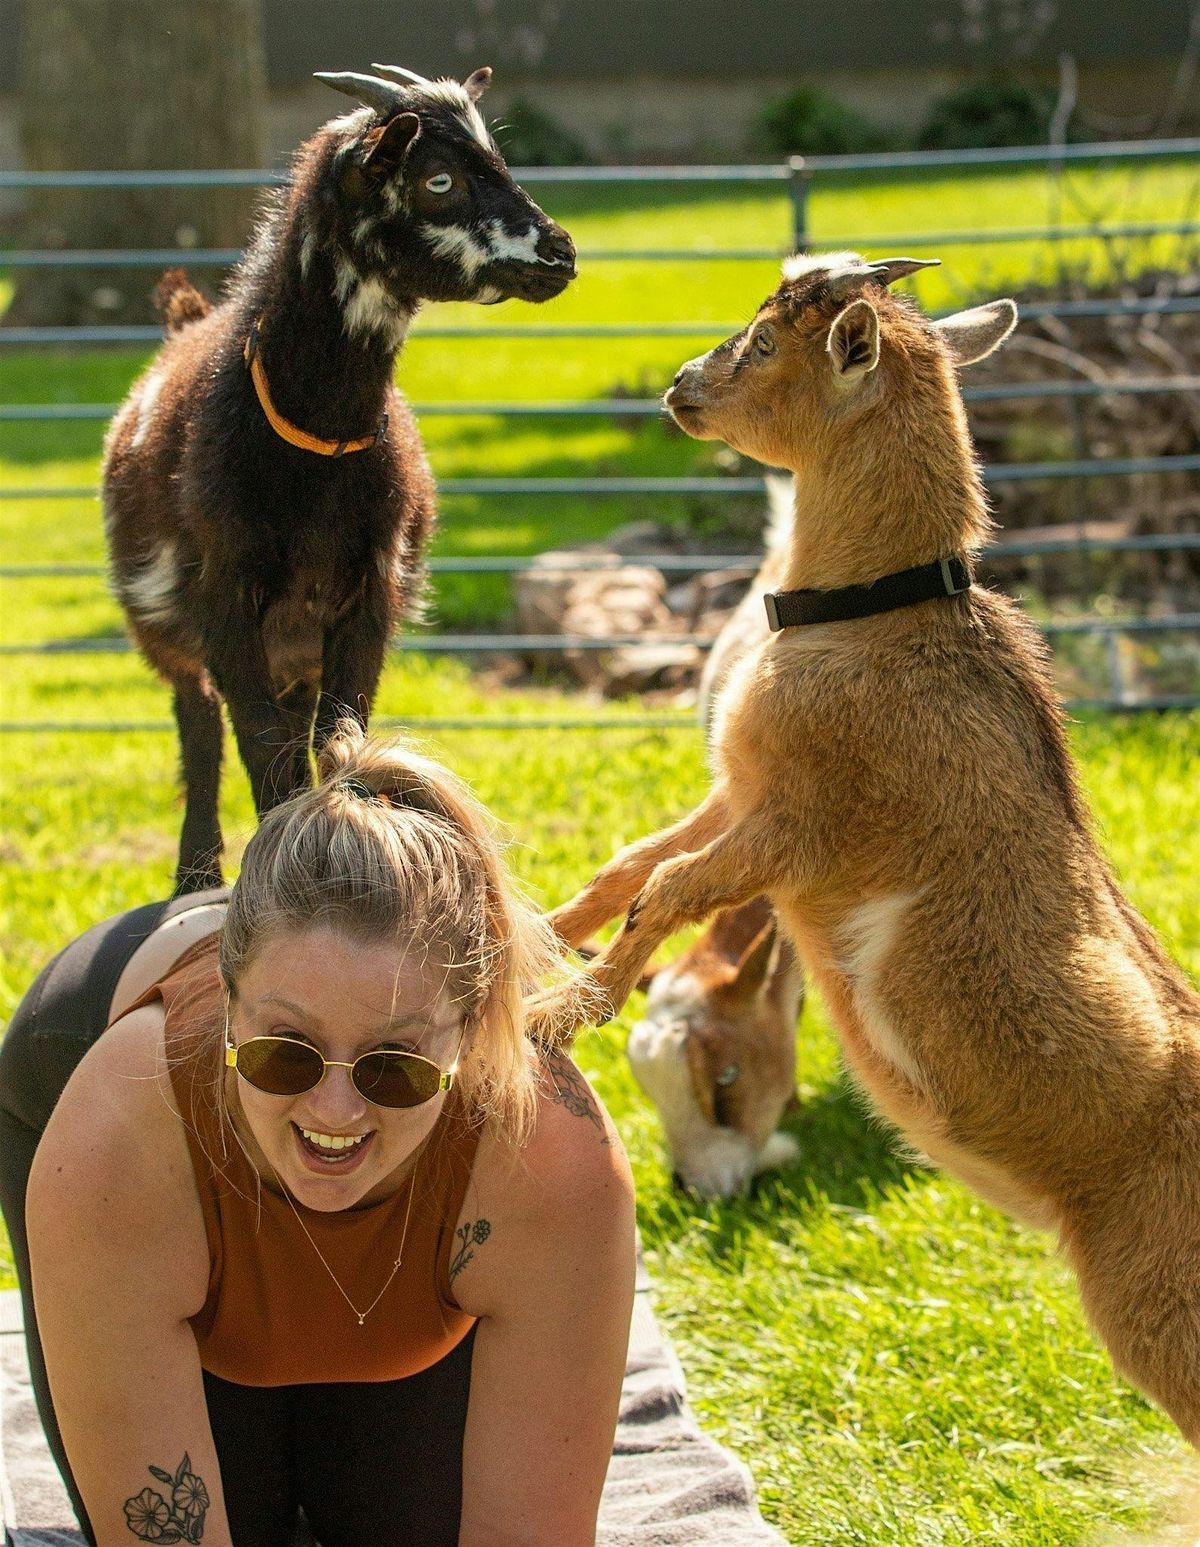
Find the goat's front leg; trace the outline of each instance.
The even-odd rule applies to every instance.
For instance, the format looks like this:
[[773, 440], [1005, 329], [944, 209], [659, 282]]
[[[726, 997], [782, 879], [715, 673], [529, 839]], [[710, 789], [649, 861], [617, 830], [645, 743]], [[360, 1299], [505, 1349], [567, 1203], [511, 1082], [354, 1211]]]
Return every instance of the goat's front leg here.
[[211, 632], [210, 672], [229, 709], [238, 748], [249, 777], [256, 808], [259, 817], [311, 781], [307, 774], [298, 781], [294, 721], [280, 706], [276, 698], [261, 634], [255, 617], [247, 610], [231, 608], [216, 622]]
[[181, 763], [185, 800], [185, 815], [181, 834], [174, 896], [178, 896], [221, 884], [221, 854], [223, 846], [218, 808], [223, 736], [220, 700], [205, 672], [194, 675], [181, 675], [174, 680], [174, 708], [179, 731]]
[[676, 855], [700, 849], [720, 833], [729, 821], [729, 804], [725, 786], [716, 786], [698, 808], [680, 821], [619, 851], [572, 900], [551, 912], [549, 919], [559, 937], [572, 948], [581, 945], [598, 927], [625, 910], [659, 864]]
[[740, 905], [770, 886], [772, 857], [786, 850], [786, 837], [757, 813], [717, 837], [697, 852], [676, 855], [658, 866], [634, 901], [620, 932], [590, 964], [587, 971], [528, 1001], [527, 1028], [530, 1036], [551, 1045], [567, 1042], [580, 1024], [602, 1025], [618, 1013], [635, 986], [647, 961], [664, 939], [689, 924], [702, 920], [719, 909]]
[[316, 711], [314, 746], [318, 755], [335, 730], [340, 719], [351, 717], [366, 727], [382, 670], [393, 621], [382, 588], [368, 583], [362, 593], [326, 636], [323, 654], [321, 690]]

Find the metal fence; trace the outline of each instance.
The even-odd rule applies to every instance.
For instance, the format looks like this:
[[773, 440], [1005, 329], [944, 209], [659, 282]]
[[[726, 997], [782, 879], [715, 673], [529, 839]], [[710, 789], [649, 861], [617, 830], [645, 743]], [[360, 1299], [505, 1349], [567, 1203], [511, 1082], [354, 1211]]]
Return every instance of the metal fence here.
[[[1052, 171], [1079, 164], [1200, 156], [1200, 139], [1142, 143], [807, 158], [766, 166], [534, 168], [516, 172], [522, 183], [756, 183], [785, 185], [791, 206], [792, 242], [786, 247], [612, 248], [580, 252], [581, 262], [778, 259], [798, 247], [872, 249], [1163, 236], [1200, 236], [1200, 222], [1192, 219], [1058, 224], [1037, 227], [824, 235], [812, 229], [811, 196], [821, 179], [851, 174], [1040, 165]], [[711, 477], [448, 478], [438, 482], [441, 495], [523, 496], [678, 494], [760, 494], [766, 489], [762, 476]], [[1124, 676], [1120, 638], [1167, 634], [1200, 635], [1200, 612], [1180, 612], [1152, 618], [1088, 618], [1042, 625], [1047, 636], [1099, 635], [1107, 654], [1107, 693], [1082, 702], [1109, 709], [1196, 707], [1195, 694], [1134, 695]], [[719, 338], [739, 329], [744, 321], [657, 322], [633, 319], [619, 324], [540, 324], [476, 327], [419, 322], [413, 332], [425, 338]], [[0, 172], [0, 189], [280, 185], [287, 174], [261, 171]], [[1195, 393], [1200, 377], [1163, 374], [1112, 379], [1006, 383], [964, 389], [969, 404], [1018, 399], [1083, 400], [1104, 396]], [[1098, 457], [1081, 454], [1065, 460], [993, 464], [984, 471], [988, 484], [1200, 471], [1200, 453], [1151, 457]], [[0, 254], [0, 266], [227, 267], [240, 255], [234, 250], [180, 248], [145, 250], [12, 250]], [[658, 641], [483, 633], [406, 636], [395, 640], [396, 651], [481, 655], [499, 651], [548, 655], [568, 649], [599, 650]], [[465, 401], [414, 403], [418, 416], [659, 416], [657, 399], [591, 399], [565, 402]], [[1097, 542], [1065, 525], [1061, 538], [996, 544], [989, 552], [995, 557], [1200, 550], [1200, 534], [1188, 533]], [[1021, 307], [1023, 319], [1111, 316], [1149, 317], [1200, 312], [1200, 296], [1178, 296], [1044, 301]], [[162, 333], [153, 326], [0, 328], [0, 347], [47, 348], [158, 343]], [[691, 725], [682, 714], [631, 717], [426, 719], [429, 728], [558, 726]], [[117, 405], [77, 403], [0, 404], [0, 422], [106, 421]], [[123, 639], [49, 641], [0, 647], [6, 655], [117, 652], [130, 648]], [[534, 562], [526, 557], [433, 559], [433, 573], [516, 574]], [[44, 484], [0, 489], [2, 500], [96, 499], [95, 488]], [[99, 565], [0, 565], [0, 579], [100, 575]], [[167, 729], [166, 723], [0, 722], [0, 730]], [[673, 571], [747, 570], [746, 554], [669, 559]], [[661, 558], [629, 556], [621, 563], [662, 563]], [[597, 562], [581, 556], [571, 567], [583, 571]]]

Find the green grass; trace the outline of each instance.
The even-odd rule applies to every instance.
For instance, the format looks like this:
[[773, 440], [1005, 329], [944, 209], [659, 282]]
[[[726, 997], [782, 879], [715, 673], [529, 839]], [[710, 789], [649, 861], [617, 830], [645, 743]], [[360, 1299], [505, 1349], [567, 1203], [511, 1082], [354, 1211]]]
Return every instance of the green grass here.
[[[810, 1001], [800, 1029], [800, 1162], [744, 1201], [705, 1205], [673, 1193], [656, 1118], [631, 1079], [622, 1050], [638, 997], [614, 1026], [582, 1040], [579, 1054], [617, 1120], [635, 1166], [642, 1233], [657, 1283], [658, 1312], [677, 1346], [705, 1425], [753, 1465], [765, 1512], [797, 1547], [1082, 1547], [1102, 1531], [1144, 1527], [1159, 1506], [1153, 1464], [1173, 1478], [1187, 1463], [1169, 1424], [1116, 1378], [1083, 1322], [1073, 1285], [1047, 1240], [1013, 1226], [955, 1184], [904, 1162], [845, 1085], [824, 1008]], [[171, 733], [7, 735], [0, 740], [0, 1014], [6, 1015], [49, 954], [99, 917], [163, 893], [172, 867], [179, 817]], [[707, 785], [699, 733], [621, 728], [630, 706], [613, 706], [608, 732], [444, 733], [430, 743], [510, 825], [515, 870], [547, 904], [567, 897], [617, 845], [686, 811]], [[1104, 841], [1130, 894], [1195, 980], [1200, 978], [1200, 837], [1193, 812], [1200, 715], [1082, 720], [1071, 734]], [[606, 394], [615, 382], [664, 384], [689, 340], [454, 345], [414, 337], [400, 371], [413, 398]], [[548, 425], [487, 419], [424, 425], [440, 473], [685, 471], [712, 467], [714, 452], [644, 424], [566, 421]], [[785, 241], [785, 204], [740, 192], [709, 200], [607, 189], [546, 199], [586, 245]], [[707, 264], [670, 270], [595, 265], [568, 296], [533, 319], [741, 318], [772, 285], [771, 265]], [[813, 196], [813, 221], [824, 231], [1040, 221], [1039, 181], [1013, 176], [839, 188]], [[134, 656], [67, 656], [5, 661], [3, 719], [168, 720], [168, 695]], [[676, 519], [715, 520], [716, 502], [458, 501], [445, 509], [441, 552], [528, 552], [655, 511]], [[395, 657], [376, 703], [379, 716], [579, 713], [581, 704], [551, 692], [497, 693], [456, 663]], [[7, 581], [0, 595], [0, 639], [105, 637], [120, 625], [101, 580]], [[141, 358], [124, 352], [37, 357], [0, 352], [0, 396], [11, 401], [116, 401]], [[0, 501], [4, 562], [101, 561], [102, 540], [94, 504]], [[95, 481], [97, 426], [0, 427], [0, 485]], [[1141, 213], [1166, 218], [1191, 187], [1183, 169], [1154, 168], [1133, 185]], [[232, 865], [253, 824], [245, 778], [231, 754], [222, 800]], [[501, 611], [503, 591], [460, 585], [438, 594], [443, 621]], [[1028, 284], [1020, 253], [1005, 247], [995, 288]], [[964, 253], [953, 283], [972, 295], [984, 287], [977, 260]], [[1089, 197], [1113, 201], [1127, 185], [1118, 178], [1089, 184]], [[932, 306], [951, 295], [921, 291]]]

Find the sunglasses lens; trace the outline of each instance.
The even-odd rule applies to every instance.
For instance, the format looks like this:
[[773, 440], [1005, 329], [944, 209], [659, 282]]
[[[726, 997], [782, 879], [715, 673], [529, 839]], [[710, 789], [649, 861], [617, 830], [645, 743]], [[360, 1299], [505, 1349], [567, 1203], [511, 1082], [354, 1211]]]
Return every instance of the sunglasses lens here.
[[311, 1089], [320, 1081], [324, 1068], [322, 1058], [314, 1048], [295, 1040], [263, 1037], [250, 1039], [238, 1048], [237, 1071], [259, 1090], [276, 1095], [296, 1095]]
[[441, 1077], [439, 1069], [422, 1057], [401, 1052], [382, 1051], [361, 1056], [354, 1065], [353, 1078], [356, 1088], [366, 1099], [381, 1107], [406, 1108], [422, 1104], [438, 1093]]

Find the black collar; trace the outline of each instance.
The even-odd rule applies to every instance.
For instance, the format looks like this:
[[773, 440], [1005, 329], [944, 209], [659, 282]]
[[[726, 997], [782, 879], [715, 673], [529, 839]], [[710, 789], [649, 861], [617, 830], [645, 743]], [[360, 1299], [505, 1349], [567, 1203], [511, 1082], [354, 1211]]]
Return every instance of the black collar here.
[[764, 600], [771, 632], [790, 627], [851, 619], [889, 611], [931, 599], [959, 595], [970, 587], [972, 578], [965, 559], [956, 555], [882, 577], [868, 585], [855, 585], [829, 590], [805, 589], [764, 594]]

